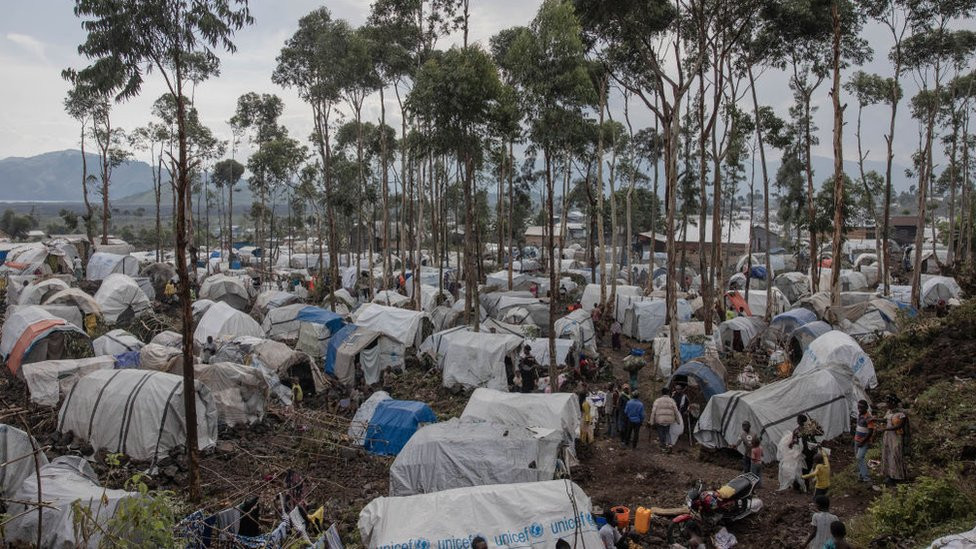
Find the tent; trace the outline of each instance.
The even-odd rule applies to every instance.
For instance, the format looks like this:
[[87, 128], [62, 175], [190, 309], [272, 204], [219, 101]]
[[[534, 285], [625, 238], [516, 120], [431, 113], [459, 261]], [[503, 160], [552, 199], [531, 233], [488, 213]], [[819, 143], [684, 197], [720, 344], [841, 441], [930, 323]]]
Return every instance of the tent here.
[[808, 276], [799, 272], [788, 272], [778, 274], [773, 281], [774, 287], [779, 289], [790, 303], [796, 303], [799, 299], [810, 295], [810, 281]]
[[345, 324], [341, 316], [321, 307], [306, 306], [299, 311], [295, 319], [299, 322], [298, 341], [296, 349], [307, 353], [314, 358], [322, 358], [326, 355], [328, 341], [334, 333], [339, 331]]
[[932, 276], [923, 282], [920, 293], [920, 303], [922, 307], [933, 307], [939, 304], [939, 300], [947, 302], [951, 299], [955, 299], [959, 298], [961, 291], [960, 287], [954, 278], [941, 276]]
[[[342, 384], [350, 387], [356, 384], [357, 365], [362, 372], [365, 382], [370, 385], [380, 381], [382, 372], [390, 368], [401, 368], [404, 363], [404, 346], [397, 341], [379, 332], [353, 325], [351, 330], [343, 334], [344, 328], [337, 334], [334, 358], [330, 363], [327, 355], [326, 373], [333, 373]], [[339, 338], [340, 333], [343, 337]]]
[[[496, 291], [492, 292], [484, 292], [479, 297], [480, 304], [488, 316], [496, 317], [499, 312], [499, 303], [504, 298], [522, 298], [537, 301], [531, 293], [527, 291]], [[463, 311], [464, 300], [458, 300], [453, 307], [458, 308]], [[505, 301], [507, 305], [516, 304], [512, 301]]]
[[777, 459], [777, 443], [796, 426], [796, 415], [803, 413], [818, 422], [824, 428], [824, 439], [829, 440], [850, 430], [850, 416], [847, 400], [852, 393], [852, 382], [849, 374], [837, 368], [824, 368], [802, 375], [796, 375], [764, 386], [753, 391], [730, 391], [711, 397], [703, 410], [694, 431], [695, 439], [708, 448], [725, 448], [736, 443], [743, 421], [749, 421], [755, 432], [759, 433], [763, 450], [763, 462], [770, 463]]
[[[315, 394], [325, 389], [326, 381], [322, 372], [307, 354], [292, 349], [283, 343], [254, 336], [239, 336], [222, 343], [211, 360], [212, 363], [226, 362], [249, 365], [259, 371], [266, 383], [278, 398], [287, 405], [291, 403], [291, 387], [284, 387], [281, 383], [281, 379], [290, 378], [297, 381], [306, 395]], [[176, 372], [175, 366], [171, 366], [169, 371]], [[181, 355], [169, 355], [177, 358]]]
[[71, 260], [60, 251], [54, 251], [46, 245], [39, 243], [30, 243], [13, 248], [8, 252], [3, 265], [4, 270], [11, 274], [35, 274], [72, 273]]
[[69, 288], [68, 283], [58, 278], [48, 278], [34, 282], [23, 288], [19, 293], [17, 304], [22, 305], [39, 305], [43, 303], [51, 296], [61, 291]]
[[798, 364], [812, 341], [832, 330], [831, 325], [826, 322], [817, 320], [798, 327], [789, 334], [789, 347], [790, 359], [792, 364]]
[[354, 323], [362, 327], [379, 332], [395, 340], [406, 347], [412, 347], [421, 344], [424, 337], [423, 333], [424, 321], [430, 322], [426, 313], [375, 304], [365, 304], [357, 310], [353, 317]]
[[[195, 378], [209, 390], [215, 404], [219, 423], [231, 427], [241, 424], [253, 424], [263, 418], [267, 402], [270, 397], [270, 388], [256, 367], [224, 362], [194, 365]], [[175, 374], [182, 374], [182, 364], [179, 372], [169, 372]]]
[[386, 548], [462, 548], [468, 546], [473, 535], [483, 536], [490, 546], [503, 548], [554, 547], [559, 539], [568, 540], [573, 547], [594, 549], [603, 547], [589, 499], [580, 487], [568, 480], [553, 480], [542, 482], [493, 485], [459, 488], [439, 492], [402, 497], [382, 497], [372, 500], [360, 513], [358, 525], [363, 545], [371, 549]]
[[[12, 495], [7, 511], [10, 520], [4, 526], [4, 542], [16, 546], [31, 546], [37, 543], [39, 525], [41, 530], [41, 546], [47, 549], [72, 549], [79, 546], [76, 534], [76, 520], [85, 522], [90, 533], [86, 545], [90, 547], [99, 547], [107, 523], [115, 514], [120, 503], [127, 498], [140, 496], [135, 492], [104, 488], [98, 484], [98, 477], [85, 459], [78, 456], [61, 456], [41, 467], [39, 477], [33, 472]], [[47, 503], [41, 512], [40, 525], [35, 506], [19, 502], [36, 501], [40, 498]], [[85, 510], [76, 512], [76, 505]], [[124, 538], [126, 532], [116, 532]], [[135, 543], [139, 540], [128, 540]]]
[[[767, 308], [767, 294], [766, 290], [750, 290], [747, 297], [749, 308], [754, 316], [762, 316]], [[775, 315], [783, 313], [790, 309], [791, 305], [785, 295], [778, 288], [772, 288], [772, 302], [771, 315]]]
[[[724, 349], [727, 351], [742, 351], [749, 347], [753, 340], [761, 334], [766, 328], [766, 322], [760, 317], [736, 317], [719, 324], [718, 329], [718, 333]], [[741, 343], [741, 348], [734, 348]]]
[[[644, 342], [653, 340], [665, 326], [667, 321], [666, 300], [651, 299], [653, 300], [632, 302], [625, 313], [622, 329], [623, 334], [639, 341]], [[692, 312], [691, 307], [685, 299], [677, 299], [677, 312], [679, 322], [687, 322], [691, 320]]]
[[67, 334], [75, 333], [87, 339], [87, 335], [81, 329], [37, 306], [26, 306], [19, 309], [8, 317], [3, 324], [0, 336], [0, 357], [6, 362], [8, 369], [16, 376], [22, 364], [40, 361], [65, 358], [67, 351], [65, 339]]
[[35, 464], [35, 455], [34, 448], [42, 448], [30, 435], [10, 425], [0, 424], [0, 498], [7, 500], [20, 488], [24, 480], [34, 473], [36, 466], [43, 466], [49, 463], [44, 451], [37, 451]]
[[377, 406], [367, 427], [365, 436], [364, 447], [370, 453], [381, 455], [397, 455], [416, 431], [426, 424], [437, 422], [437, 417], [427, 404], [421, 402], [389, 399], [381, 401]]
[[92, 296], [77, 288], [67, 288], [45, 298], [44, 305], [65, 305], [77, 307], [83, 314], [93, 314], [97, 316], [102, 316], [101, 308]]
[[136, 336], [122, 329], [114, 329], [92, 341], [95, 356], [112, 355], [112, 356], [128, 352], [137, 351], [141, 349], [144, 345]]
[[[839, 283], [841, 292], [858, 291], [864, 291], [868, 289], [868, 282], [866, 276], [860, 272], [847, 269], [842, 269], [839, 276]], [[830, 268], [825, 268], [821, 270], [820, 279], [820, 291], [831, 291], [832, 273]]]
[[840, 331], [834, 330], [820, 336], [809, 344], [800, 362], [795, 368], [793, 373], [793, 377], [830, 366], [841, 365], [849, 369], [853, 375], [855, 381], [862, 387], [866, 389], [871, 389], [877, 386], [877, 379], [872, 359], [852, 337]]
[[348, 436], [352, 439], [353, 443], [358, 446], [363, 446], [365, 442], [365, 437], [367, 428], [379, 403], [392, 398], [389, 394], [384, 391], [376, 391], [367, 398], [358, 408], [353, 418], [347, 431]]
[[384, 290], [376, 292], [376, 293], [372, 303], [378, 304], [391, 307], [406, 307], [410, 302], [410, 298], [393, 290]]
[[221, 274], [208, 276], [200, 286], [198, 298], [207, 299], [217, 302], [223, 302], [238, 310], [243, 311], [249, 310], [252, 294], [252, 286], [246, 284], [239, 278]]
[[80, 310], [76, 307], [72, 305], [12, 305], [7, 308], [6, 313], [8, 317], [13, 315], [18, 311], [27, 307], [34, 307], [40, 309], [77, 327], [81, 328], [85, 327], [84, 318]]
[[133, 317], [137, 317], [152, 310], [149, 298], [133, 278], [126, 274], [109, 274], [102, 282], [94, 297], [102, 311], [106, 323], [110, 325]]
[[701, 390], [706, 401], [718, 394], [726, 392], [726, 386], [724, 380], [713, 370], [701, 362], [695, 361], [691, 361], [683, 364], [675, 371], [669, 381], [669, 385], [677, 378], [681, 379], [680, 375], [689, 378], [693, 378]]
[[[580, 303], [586, 312], [591, 312], [594, 307], [600, 302], [600, 284], [587, 284], [580, 299]], [[616, 291], [616, 296], [639, 296], [643, 295], [643, 288], [638, 286], [618, 285]], [[614, 310], [620, 310], [615, 305]], [[609, 288], [607, 294], [609, 296]]]
[[166, 330], [155, 335], [149, 342], [163, 346], [179, 348], [182, 346], [182, 334], [174, 331]]
[[329, 339], [327, 343], [324, 365], [324, 370], [327, 374], [336, 375], [335, 370], [335, 365], [338, 354], [338, 350], [346, 339], [358, 330], [357, 326], [353, 324], [348, 324], [333, 334]]
[[[70, 432], [91, 444], [95, 451], [106, 449], [111, 453], [122, 453], [136, 460], [148, 460], [167, 455], [172, 448], [184, 444], [186, 439], [183, 400], [183, 376], [160, 372], [130, 369], [117, 370], [98, 370], [81, 377], [68, 393], [59, 411], [57, 431], [61, 433]], [[205, 449], [214, 445], [217, 438], [217, 410], [213, 397], [206, 386], [198, 382], [195, 386], [199, 449]]]
[[582, 309], [578, 309], [558, 319], [554, 322], [555, 337], [560, 338], [564, 338], [572, 340], [576, 349], [586, 352], [590, 356], [597, 356], [598, 352], [595, 334], [595, 328], [591, 316]]
[[778, 346], [784, 344], [791, 333], [800, 326], [817, 320], [817, 316], [810, 310], [803, 308], [796, 308], [773, 317], [764, 335], [763, 340], [768, 346]]
[[266, 336], [269, 338], [277, 340], [294, 341], [298, 339], [300, 326], [300, 322], [297, 318], [300, 311], [308, 306], [302, 303], [295, 303], [282, 306], [269, 310], [263, 318], [261, 326]]
[[112, 274], [122, 274], [134, 277], [139, 275], [139, 263], [137, 259], [130, 255], [123, 255], [105, 252], [95, 252], [89, 259], [86, 270], [86, 279], [92, 281], [103, 280]]
[[471, 332], [465, 326], [434, 334], [425, 340], [418, 350], [434, 358], [442, 372], [442, 385], [449, 388], [458, 385], [470, 388], [485, 387], [501, 390], [507, 389], [506, 358], [513, 368], [518, 359], [517, 354], [522, 345], [523, 338], [509, 333]]
[[257, 295], [252, 312], [262, 319], [270, 310], [292, 304], [299, 303], [301, 300], [295, 293], [276, 290], [267, 290]]
[[556, 470], [559, 448], [562, 443], [560, 433], [550, 429], [538, 431], [522, 427], [453, 418], [449, 421], [425, 426], [414, 434], [397, 456], [390, 468], [390, 496], [403, 496], [434, 492], [463, 487], [551, 480]]
[[167, 263], [158, 262], [154, 262], [141, 269], [140, 276], [148, 279], [150, 284], [153, 288], [155, 295], [162, 296], [164, 293], [166, 283], [177, 278], [178, 274], [174, 266]]
[[880, 336], [896, 333], [898, 329], [897, 320], [898, 307], [893, 301], [877, 298], [849, 306], [829, 310], [827, 314], [831, 322], [841, 330], [859, 341], [866, 342], [875, 340]]
[[93, 371], [114, 369], [116, 365], [114, 356], [98, 356], [87, 358], [43, 361], [22, 365], [21, 374], [26, 382], [30, 395], [30, 401], [38, 405], [52, 407], [57, 405], [61, 397], [69, 391], [77, 379]]
[[454, 301], [450, 293], [445, 290], [438, 290], [437, 286], [421, 285], [421, 309], [428, 313], [432, 312], [435, 308], [442, 304], [450, 307]]
[[527, 427], [539, 427], [557, 430], [561, 433], [564, 441], [571, 445], [579, 435], [581, 420], [581, 410], [577, 395], [573, 393], [532, 393], [528, 394], [518, 393], [509, 393], [480, 387], [472, 393], [460, 418]]
[[[486, 276], [486, 286], [501, 289], [508, 289], [508, 270], [503, 270], [497, 272], [491, 273]], [[530, 275], [521, 273], [513, 270], [512, 279], [513, 288], [523, 286], [523, 283], [529, 280]]]
[[194, 343], [201, 347], [206, 343], [208, 335], [213, 337], [215, 341], [232, 339], [241, 336], [249, 336], [263, 338], [265, 333], [253, 318], [223, 302], [218, 302], [209, 307], [200, 320], [194, 331]]

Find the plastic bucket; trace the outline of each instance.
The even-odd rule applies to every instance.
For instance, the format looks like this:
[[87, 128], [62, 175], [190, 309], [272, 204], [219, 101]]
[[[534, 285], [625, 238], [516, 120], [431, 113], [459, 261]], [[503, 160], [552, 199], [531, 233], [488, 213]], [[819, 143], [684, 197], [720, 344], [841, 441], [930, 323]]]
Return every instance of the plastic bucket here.
[[628, 527], [630, 523], [630, 508], [623, 506], [617, 506], [610, 509], [615, 514], [618, 526], [622, 528]]

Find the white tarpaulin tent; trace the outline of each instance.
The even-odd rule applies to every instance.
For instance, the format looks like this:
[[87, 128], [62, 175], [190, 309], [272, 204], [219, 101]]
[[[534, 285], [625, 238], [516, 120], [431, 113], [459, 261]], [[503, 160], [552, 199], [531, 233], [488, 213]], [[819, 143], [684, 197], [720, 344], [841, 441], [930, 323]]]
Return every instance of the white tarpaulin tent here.
[[[186, 423], [183, 404], [183, 376], [154, 371], [125, 369], [94, 371], [80, 378], [71, 389], [59, 411], [57, 431], [61, 433], [71, 432], [91, 444], [95, 451], [106, 449], [111, 453], [122, 453], [136, 460], [148, 460], [167, 455], [171, 449], [186, 442]], [[208, 388], [197, 381], [195, 390], [199, 449], [209, 448], [216, 443], [218, 423], [217, 408]]]
[[392, 397], [384, 391], [376, 391], [365, 400], [357, 410], [349, 426], [347, 433], [355, 445], [362, 446], [365, 442], [365, 437], [368, 426], [379, 403], [385, 400], [391, 400]]
[[35, 506], [11, 502], [8, 507], [8, 516], [13, 517], [4, 527], [4, 542], [11, 544], [30, 546], [38, 540], [38, 527], [41, 526], [41, 546], [47, 549], [74, 549], [79, 546], [75, 531], [75, 522], [82, 516], [76, 516], [75, 504], [86, 510], [87, 520], [94, 520], [95, 524], [89, 523], [88, 528], [91, 532], [86, 545], [90, 547], [98, 547], [103, 536], [102, 531], [115, 514], [120, 501], [130, 497], [138, 497], [138, 493], [104, 488], [98, 484], [98, 477], [84, 458], [77, 456], [61, 456], [40, 468], [40, 495], [38, 495], [38, 477], [32, 472], [10, 499], [19, 502], [37, 501], [39, 497], [46, 503], [41, 513], [42, 517], [40, 526]]
[[[664, 327], [667, 321], [666, 300], [656, 300], [638, 301], [632, 302], [625, 313], [622, 329], [623, 334], [642, 342], [652, 341]], [[691, 320], [692, 310], [687, 301], [683, 299], [677, 299], [677, 313], [679, 322], [687, 322]]]
[[718, 327], [718, 333], [723, 346], [726, 351], [731, 351], [737, 334], [743, 346], [743, 350], [749, 346], [751, 342], [763, 332], [767, 325], [761, 316], [744, 317], [736, 317], [721, 323]]
[[920, 294], [920, 302], [922, 307], [933, 307], [939, 304], [939, 301], [948, 301], [959, 297], [961, 291], [960, 287], [954, 278], [941, 276], [932, 276], [923, 282]]
[[803, 413], [818, 422], [824, 430], [824, 440], [829, 440], [850, 430], [850, 418], [848, 401], [853, 390], [853, 384], [849, 373], [837, 368], [822, 368], [803, 375], [796, 375], [764, 386], [754, 391], [729, 391], [712, 397], [708, 401], [694, 430], [695, 439], [708, 448], [725, 448], [737, 442], [743, 421], [750, 421], [753, 431], [761, 435], [764, 462], [769, 463], [777, 460], [777, 443], [795, 428], [797, 415]]
[[199, 299], [191, 304], [191, 312], [195, 323], [198, 323], [203, 316], [215, 302], [207, 299]]
[[778, 288], [791, 303], [794, 303], [803, 297], [810, 295], [810, 281], [808, 276], [799, 272], [787, 272], [778, 274], [773, 281], [774, 287]]
[[[206, 386], [213, 398], [217, 410], [219, 422], [231, 427], [240, 424], [251, 424], [263, 418], [267, 401], [270, 397], [270, 387], [257, 367], [225, 362], [209, 364], [194, 364], [195, 379]], [[170, 372], [174, 374], [182, 374], [182, 366], [179, 372]]]
[[77, 307], [83, 314], [93, 314], [99, 316], [103, 315], [101, 309], [92, 296], [77, 288], [67, 288], [47, 297], [44, 302], [44, 305], [61, 305]]
[[221, 274], [209, 276], [204, 280], [200, 288], [198, 298], [207, 299], [217, 302], [223, 302], [236, 309], [243, 311], [249, 309], [252, 295], [252, 287], [239, 278]]
[[423, 321], [426, 317], [426, 313], [375, 304], [365, 304], [353, 314], [353, 320], [356, 325], [381, 333], [408, 347], [419, 345], [422, 341], [422, 331]]
[[[847, 269], [842, 269], [839, 276], [839, 283], [841, 292], [856, 291], [863, 291], [868, 289], [868, 283], [867, 279], [863, 273]], [[822, 268], [820, 275], [820, 290], [828, 292], [831, 291], [831, 278], [832, 274], [830, 268]]]
[[461, 419], [471, 419], [527, 427], [539, 427], [557, 430], [562, 433], [563, 440], [570, 444], [578, 437], [581, 420], [581, 410], [577, 395], [573, 393], [556, 393], [552, 394], [534, 393], [529, 394], [509, 393], [480, 387], [472, 393], [466, 406], [461, 415]]
[[592, 511], [590, 500], [579, 486], [568, 480], [469, 487], [404, 497], [383, 497], [372, 500], [360, 513], [358, 525], [363, 544], [369, 548], [413, 548], [464, 547], [475, 534], [484, 537], [490, 547], [508, 548], [553, 547], [559, 539], [565, 539], [571, 547], [595, 549], [603, 546]]
[[261, 327], [268, 338], [279, 340], [296, 340], [299, 336], [299, 331], [301, 327], [301, 323], [297, 318], [300, 312], [309, 305], [302, 303], [295, 303], [282, 306], [269, 310], [263, 319]]
[[[508, 270], [503, 270], [497, 272], [491, 273], [486, 276], [486, 286], [491, 287], [495, 287], [501, 289], [508, 289]], [[514, 288], [519, 286], [530, 278], [530, 275], [513, 271], [512, 277], [513, 287]]]
[[877, 379], [872, 359], [851, 336], [840, 331], [834, 330], [822, 335], [809, 344], [800, 362], [794, 370], [793, 377], [832, 365], [841, 365], [849, 369], [853, 375], [855, 381], [863, 388], [870, 389], [877, 386]]
[[376, 293], [372, 303], [378, 304], [391, 307], [404, 307], [410, 303], [410, 298], [393, 290], [384, 290], [376, 292]]
[[[580, 303], [584, 311], [590, 312], [600, 301], [600, 284], [587, 284], [580, 299]], [[643, 295], [643, 290], [640, 286], [618, 285], [616, 291], [616, 296], [639, 296]], [[606, 294], [609, 298], [609, 287]], [[618, 310], [619, 308], [615, 306], [614, 309]]]
[[294, 293], [277, 290], [268, 290], [261, 293], [256, 297], [253, 312], [263, 319], [269, 310], [288, 305], [298, 303], [302, 300]]
[[44, 466], [49, 462], [43, 451], [36, 452], [38, 464], [35, 464], [34, 453], [34, 447], [41, 448], [28, 434], [10, 425], [0, 424], [0, 498], [9, 499], [21, 486], [25, 479], [34, 474], [36, 465]]
[[112, 274], [122, 274], [134, 277], [139, 274], [139, 264], [138, 259], [130, 255], [123, 255], [105, 252], [96, 252], [89, 259], [86, 271], [86, 279], [92, 281], [103, 280]]
[[137, 337], [125, 330], [121, 329], [114, 329], [92, 341], [95, 356], [112, 355], [116, 355], [128, 352], [140, 350], [144, 345]]
[[555, 337], [569, 339], [573, 341], [576, 348], [585, 352], [590, 356], [597, 356], [598, 352], [594, 325], [591, 316], [584, 310], [578, 309], [554, 321], [554, 325]]
[[438, 295], [443, 296], [441, 300], [441, 305], [449, 306], [453, 305], [454, 300], [450, 293], [445, 290], [440, 290], [436, 287], [425, 284], [421, 286], [421, 306], [422, 310], [428, 313], [432, 312], [438, 306]]
[[897, 320], [898, 307], [894, 302], [886, 299], [875, 298], [868, 301], [836, 309], [830, 309], [827, 314], [831, 322], [843, 331], [857, 340], [862, 342], [873, 341], [879, 336], [896, 333], [898, 329]]
[[199, 346], [203, 346], [206, 342], [208, 336], [212, 336], [215, 341], [222, 340], [227, 340], [242, 336], [250, 336], [264, 339], [265, 333], [253, 318], [223, 302], [218, 302], [210, 306], [199, 321], [194, 332], [194, 343]]
[[508, 356], [514, 365], [517, 358], [517, 353], [522, 344], [522, 338], [512, 334], [468, 331], [467, 326], [432, 335], [421, 344], [420, 351], [434, 358], [442, 372], [442, 385], [449, 388], [458, 385], [470, 388], [485, 387], [500, 390], [508, 389], [505, 360]]
[[102, 311], [105, 322], [110, 325], [114, 324], [121, 318], [126, 317], [130, 314], [137, 317], [152, 309], [149, 298], [132, 277], [124, 274], [111, 274], [102, 281], [103, 282], [93, 297]]
[[46, 299], [60, 291], [68, 289], [69, 285], [65, 281], [58, 278], [48, 278], [28, 285], [22, 289], [19, 293], [17, 304], [22, 305], [39, 305], [45, 302]]
[[79, 378], [93, 371], [115, 369], [115, 360], [113, 356], [97, 356], [88, 358], [76, 359], [42, 361], [23, 365], [22, 374], [28, 386], [31, 401], [37, 405], [56, 407], [62, 395], [66, 394]]
[[424, 426], [412, 436], [391, 465], [389, 495], [394, 496], [405, 496], [464, 487], [552, 480], [556, 468], [559, 448], [562, 442], [560, 432], [549, 429], [539, 431], [508, 425], [453, 418], [448, 421]]

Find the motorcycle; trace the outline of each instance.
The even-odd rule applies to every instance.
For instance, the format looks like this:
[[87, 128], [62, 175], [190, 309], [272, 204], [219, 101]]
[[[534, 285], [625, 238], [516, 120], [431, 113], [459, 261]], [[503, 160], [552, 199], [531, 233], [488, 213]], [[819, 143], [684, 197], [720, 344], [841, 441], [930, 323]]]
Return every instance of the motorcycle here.
[[688, 540], [690, 536], [688, 529], [691, 524], [697, 524], [700, 531], [706, 534], [719, 525], [726, 525], [744, 518], [759, 511], [762, 507], [762, 501], [752, 495], [760, 479], [756, 474], [745, 473], [736, 477], [726, 484], [733, 491], [728, 497], [723, 497], [718, 490], [704, 490], [702, 481], [698, 481], [694, 487], [687, 493], [686, 502], [689, 512], [675, 517], [668, 528], [667, 537], [668, 543], [682, 543]]

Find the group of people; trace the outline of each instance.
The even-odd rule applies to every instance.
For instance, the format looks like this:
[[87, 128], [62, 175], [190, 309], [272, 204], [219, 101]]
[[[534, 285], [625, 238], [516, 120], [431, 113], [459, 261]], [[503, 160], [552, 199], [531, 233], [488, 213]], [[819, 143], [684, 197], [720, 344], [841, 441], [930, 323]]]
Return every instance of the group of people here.
[[655, 399], [648, 415], [638, 390], [625, 383], [612, 382], [607, 398], [608, 436], [619, 435], [622, 444], [636, 450], [641, 429], [645, 424], [656, 432], [659, 447], [662, 451], [670, 452], [676, 440], [672, 432], [675, 425], [683, 426], [686, 422], [689, 400], [683, 384], [675, 384], [671, 389], [667, 386], [662, 387], [659, 397]]

